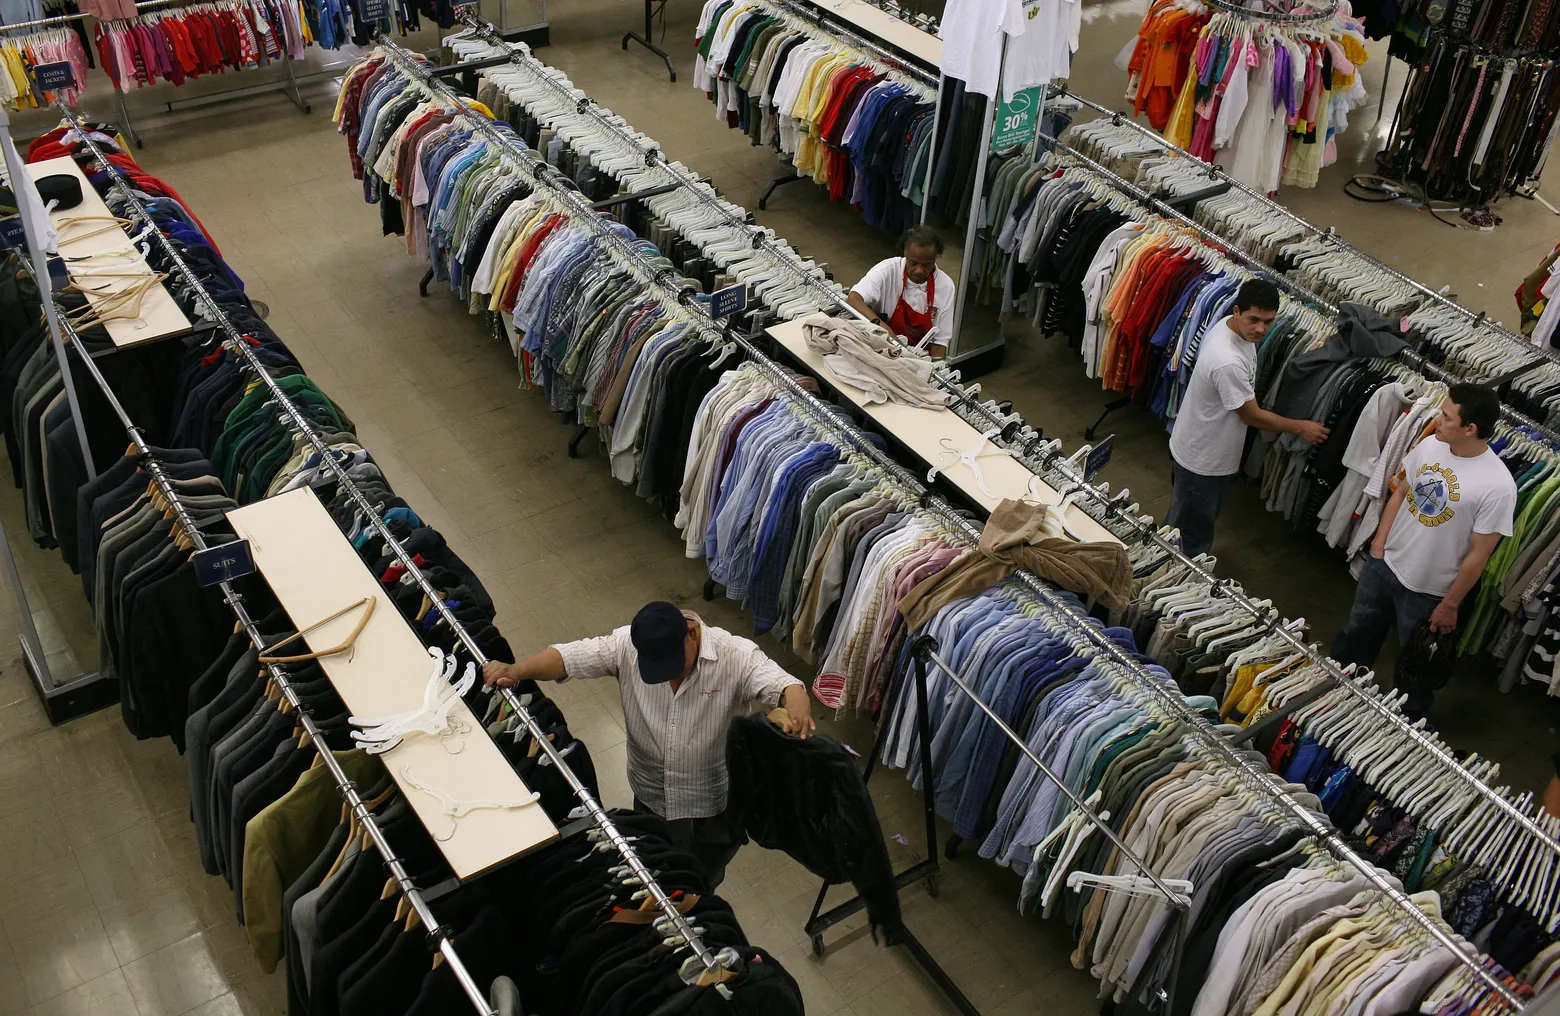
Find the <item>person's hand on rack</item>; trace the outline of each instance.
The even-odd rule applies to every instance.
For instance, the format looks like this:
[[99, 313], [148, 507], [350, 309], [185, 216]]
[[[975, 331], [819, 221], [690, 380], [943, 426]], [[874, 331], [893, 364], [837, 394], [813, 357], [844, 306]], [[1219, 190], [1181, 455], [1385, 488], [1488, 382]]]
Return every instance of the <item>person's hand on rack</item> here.
[[1326, 441], [1330, 433], [1330, 429], [1318, 422], [1309, 420], [1297, 420], [1297, 425], [1294, 432], [1309, 443], [1315, 445]]
[[510, 688], [525, 680], [542, 681], [562, 681], [567, 675], [562, 656], [556, 648], [549, 647], [512, 665], [496, 661], [488, 661], [483, 668], [483, 684], [489, 688], [497, 687]]

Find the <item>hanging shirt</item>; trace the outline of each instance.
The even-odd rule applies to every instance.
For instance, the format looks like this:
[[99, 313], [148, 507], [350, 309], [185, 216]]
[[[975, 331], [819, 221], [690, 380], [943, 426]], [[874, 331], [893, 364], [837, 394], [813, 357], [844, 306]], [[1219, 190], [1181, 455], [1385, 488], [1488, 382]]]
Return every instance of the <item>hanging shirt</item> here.
[[1454, 456], [1450, 446], [1432, 433], [1404, 458], [1403, 468], [1409, 488], [1388, 535], [1384, 560], [1400, 581], [1411, 590], [1440, 597], [1450, 588], [1469, 549], [1473, 533], [1512, 535], [1517, 495], [1515, 481], [1498, 455], [1488, 448], [1475, 457]]
[[1238, 472], [1247, 428], [1235, 411], [1255, 397], [1256, 345], [1242, 339], [1229, 328], [1227, 318], [1211, 325], [1201, 344], [1196, 365], [1179, 410], [1170, 442], [1171, 457], [1184, 469], [1203, 476], [1227, 476]]

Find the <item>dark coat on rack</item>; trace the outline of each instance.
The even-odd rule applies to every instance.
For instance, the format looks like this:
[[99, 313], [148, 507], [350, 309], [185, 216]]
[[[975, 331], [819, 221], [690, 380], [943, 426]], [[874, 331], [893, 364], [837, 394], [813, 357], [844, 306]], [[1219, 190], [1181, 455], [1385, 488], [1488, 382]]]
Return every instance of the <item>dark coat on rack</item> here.
[[1338, 330], [1319, 347], [1296, 356], [1287, 366], [1272, 411], [1282, 416], [1297, 419], [1309, 419], [1319, 392], [1336, 367], [1352, 360], [1375, 357], [1392, 358], [1406, 346], [1400, 320], [1386, 318], [1368, 306], [1345, 302], [1340, 307]]
[[786, 734], [762, 717], [755, 715], [734, 719], [728, 733], [727, 760], [730, 780], [727, 813], [735, 843], [750, 839], [767, 848], [784, 851], [816, 875], [831, 883], [851, 882], [866, 902], [871, 926], [883, 929], [886, 945], [901, 941], [900, 909], [887, 850], [873, 803], [853, 755], [834, 739], [819, 734], [805, 740]]

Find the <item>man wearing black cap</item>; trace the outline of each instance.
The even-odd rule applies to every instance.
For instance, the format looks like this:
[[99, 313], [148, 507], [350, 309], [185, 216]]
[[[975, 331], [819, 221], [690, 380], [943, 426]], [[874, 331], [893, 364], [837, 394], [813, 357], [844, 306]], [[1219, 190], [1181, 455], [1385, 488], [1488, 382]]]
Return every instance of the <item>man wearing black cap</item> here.
[[725, 868], [736, 851], [721, 817], [727, 806], [726, 734], [732, 719], [750, 712], [755, 701], [771, 709], [768, 717], [788, 733], [805, 738], [815, 729], [805, 685], [766, 657], [754, 642], [701, 622], [699, 616], [662, 600], [642, 607], [631, 623], [606, 635], [552, 646], [513, 665], [490, 661], [483, 670], [486, 685], [512, 686], [523, 680], [545, 681], [618, 676], [628, 744], [628, 775], [637, 808], [666, 818], [674, 841], [703, 861], [714, 889], [723, 879]]

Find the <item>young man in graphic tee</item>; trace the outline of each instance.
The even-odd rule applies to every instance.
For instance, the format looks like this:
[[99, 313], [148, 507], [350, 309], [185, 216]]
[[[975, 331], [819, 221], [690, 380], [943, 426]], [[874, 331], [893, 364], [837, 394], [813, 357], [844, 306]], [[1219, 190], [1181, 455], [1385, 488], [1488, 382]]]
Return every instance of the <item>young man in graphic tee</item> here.
[[923, 349], [934, 358], [944, 356], [951, 333], [956, 301], [955, 285], [951, 277], [936, 267], [937, 258], [944, 250], [943, 240], [935, 230], [925, 225], [911, 228], [902, 239], [903, 256], [883, 260], [870, 269], [850, 291], [847, 302], [871, 321], [899, 336], [906, 344]]
[[[1396, 488], [1383, 510], [1347, 621], [1332, 643], [1331, 656], [1340, 662], [1373, 666], [1389, 627], [1396, 624], [1400, 644], [1406, 644], [1420, 623], [1428, 620], [1432, 632], [1443, 633], [1456, 630], [1460, 606], [1477, 584], [1501, 537], [1512, 534], [1518, 490], [1509, 469], [1487, 443], [1499, 415], [1499, 402], [1492, 389], [1470, 384], [1452, 385], [1437, 417], [1435, 431], [1407, 454], [1395, 480]], [[1418, 688], [1404, 708], [1416, 716], [1428, 712], [1431, 692]]]
[[1193, 372], [1176, 417], [1170, 443], [1173, 483], [1171, 506], [1164, 523], [1180, 529], [1183, 549], [1193, 555], [1207, 552], [1212, 547], [1215, 523], [1229, 485], [1239, 470], [1248, 426], [1297, 434], [1314, 445], [1327, 439], [1328, 429], [1315, 421], [1290, 419], [1260, 408], [1255, 398], [1257, 346], [1275, 322], [1279, 304], [1278, 290], [1269, 282], [1251, 278], [1240, 287], [1229, 316], [1209, 326], [1201, 339]]

